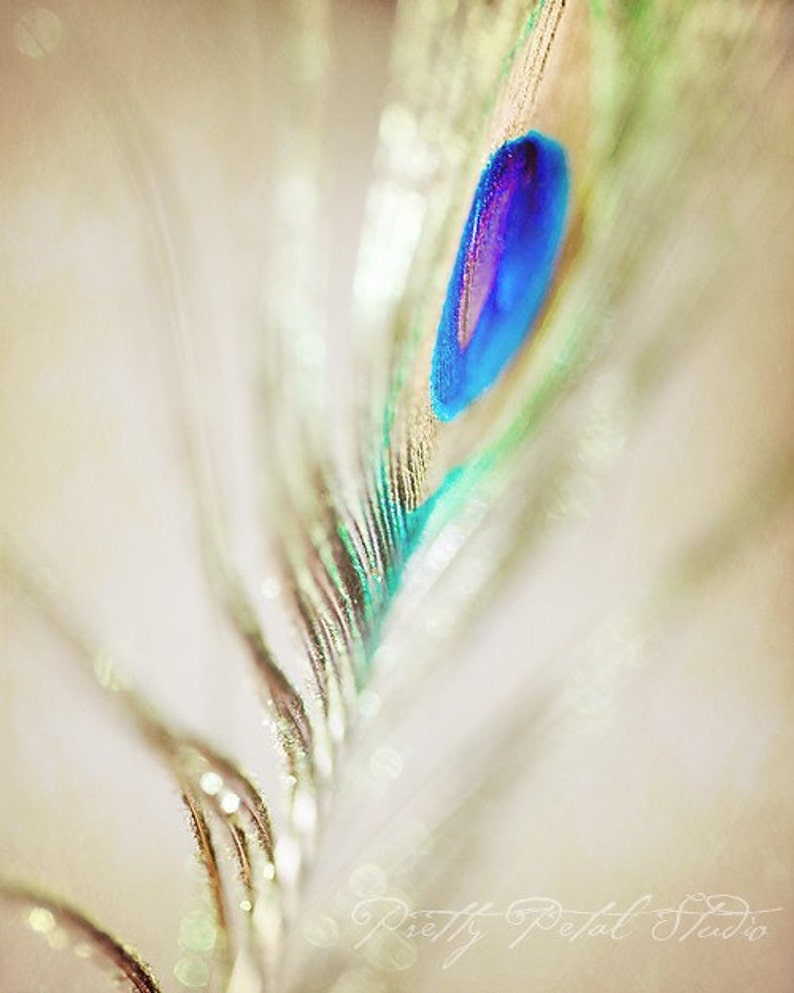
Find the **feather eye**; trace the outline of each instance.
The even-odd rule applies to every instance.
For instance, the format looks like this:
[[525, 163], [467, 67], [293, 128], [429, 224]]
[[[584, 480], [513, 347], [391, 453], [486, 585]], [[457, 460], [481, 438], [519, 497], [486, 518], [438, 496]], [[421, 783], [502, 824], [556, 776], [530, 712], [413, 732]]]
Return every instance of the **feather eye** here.
[[502, 145], [492, 157], [481, 176], [465, 226], [449, 285], [435, 344], [429, 385], [434, 414], [442, 421], [451, 421], [494, 384], [526, 339], [547, 296], [552, 281], [563, 238], [569, 195], [569, 174], [566, 154], [559, 143], [535, 131]]

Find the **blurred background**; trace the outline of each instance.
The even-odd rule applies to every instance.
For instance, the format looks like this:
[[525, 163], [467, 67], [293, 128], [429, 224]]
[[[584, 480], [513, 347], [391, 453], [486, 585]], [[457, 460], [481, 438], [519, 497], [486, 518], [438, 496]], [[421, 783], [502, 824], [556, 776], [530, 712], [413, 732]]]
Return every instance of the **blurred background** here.
[[[424, 605], [421, 575], [410, 577], [374, 683], [296, 911], [278, 988], [358, 993], [398, 990], [790, 990], [792, 979], [792, 872], [794, 473], [792, 424], [793, 316], [791, 17], [782, 5], [760, 5], [754, 17], [723, 3], [724, 47], [693, 24], [681, 61], [733, 59], [736, 94], [713, 96], [715, 125], [677, 153], [694, 161], [683, 192], [664, 188], [664, 224], [645, 207], [642, 178], [665, 159], [637, 153], [624, 198], [592, 208], [613, 242], [645, 229], [640, 265], [622, 270], [602, 327], [617, 333], [545, 441], [551, 451], [573, 440], [565, 483], [544, 496], [538, 535], [471, 626], [440, 599]], [[118, 679], [135, 686], [176, 726], [203, 736], [250, 770], [278, 812], [284, 776], [245, 651], [217, 603], [206, 573], [180, 370], [187, 361], [207, 430], [205, 441], [222, 493], [230, 544], [296, 683], [307, 679], [281, 612], [283, 598], [257, 495], [270, 464], [254, 425], [258, 328], [264, 316], [290, 337], [334, 417], [359, 401], [352, 334], [367, 294], [355, 280], [359, 241], [386, 131], [383, 114], [411, 67], [403, 47], [466, 5], [406, 4], [353, 0], [296, 4], [103, 2], [90, 5], [4, 3], [0, 9], [0, 268], [0, 526], [4, 546], [0, 698], [0, 877], [64, 897], [140, 951], [167, 990], [212, 987], [204, 885], [178, 789], [114, 699]], [[408, 894], [416, 907], [458, 908], [543, 894], [571, 908], [628, 907], [645, 893], [666, 908], [695, 893], [736, 895], [767, 914], [767, 936], [658, 941], [642, 926], [625, 942], [541, 934], [509, 952], [497, 925], [451, 969], [441, 968], [452, 946], [365, 936], [351, 914], [359, 899]], [[11, 993], [107, 989], [113, 980], [52, 922], [10, 903], [0, 906], [0, 986]], [[574, 3], [563, 19], [533, 118], [517, 121], [494, 99], [492, 136], [539, 120], [570, 138], [573, 163], [587, 165], [579, 134], [597, 130], [583, 102], [594, 17]], [[420, 679], [410, 664], [410, 628], [416, 641], [444, 648]], [[682, 134], [695, 111], [658, 102], [659, 134], [679, 119]], [[577, 188], [577, 218], [598, 200], [597, 177]], [[285, 385], [273, 406], [288, 425], [297, 397]], [[473, 553], [472, 576], [491, 553], [487, 535]], [[181, 327], [200, 343], [185, 359]], [[708, 136], [724, 126], [731, 155]], [[406, 175], [421, 173], [405, 144]], [[419, 189], [431, 201], [443, 177]], [[444, 75], [434, 97], [444, 117]]]

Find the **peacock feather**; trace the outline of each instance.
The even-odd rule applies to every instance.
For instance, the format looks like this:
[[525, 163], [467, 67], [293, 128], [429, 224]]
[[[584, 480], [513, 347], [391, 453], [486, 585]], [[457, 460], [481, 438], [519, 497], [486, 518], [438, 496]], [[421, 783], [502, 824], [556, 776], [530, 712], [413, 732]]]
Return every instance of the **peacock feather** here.
[[3, 347], [0, 431], [3, 646], [0, 796], [0, 985], [7, 990], [204, 989], [226, 993], [387, 993], [400, 990], [786, 990], [791, 982], [791, 704], [794, 445], [791, 428], [792, 13], [785, 0], [613, 0], [247, 0], [128, 4], [105, 0], [96, 5], [4, 6], [2, 20]]

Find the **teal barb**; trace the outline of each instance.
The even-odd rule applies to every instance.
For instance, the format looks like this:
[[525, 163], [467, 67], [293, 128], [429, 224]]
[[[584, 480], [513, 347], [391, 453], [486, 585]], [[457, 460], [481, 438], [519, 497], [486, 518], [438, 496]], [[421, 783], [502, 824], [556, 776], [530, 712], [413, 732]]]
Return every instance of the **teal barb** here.
[[[434, 415], [442, 422], [452, 421], [495, 384], [532, 332], [552, 284], [564, 236], [570, 188], [567, 154], [558, 142], [534, 131], [503, 144], [492, 156], [481, 174], [462, 234], [437, 331], [428, 386]], [[468, 471], [473, 465], [459, 465], [448, 470], [437, 489], [417, 499], [406, 499], [399, 465], [382, 463], [368, 502], [374, 513], [375, 527], [360, 524], [357, 531], [371, 540], [354, 543], [345, 527], [339, 532], [360, 582], [370, 634], [376, 643], [381, 622], [401, 582], [404, 565], [420, 544], [431, 516], [437, 509], [452, 512], [473, 478]], [[357, 553], [356, 544], [370, 547], [364, 557]], [[388, 564], [382, 572], [372, 565], [377, 562]]]
[[501, 146], [491, 158], [480, 178], [465, 227], [449, 284], [435, 345], [430, 378], [430, 393], [434, 414], [442, 421], [452, 421], [495, 383], [527, 338], [547, 296], [552, 281], [563, 238], [569, 195], [569, 176], [566, 154], [558, 142], [532, 131]]

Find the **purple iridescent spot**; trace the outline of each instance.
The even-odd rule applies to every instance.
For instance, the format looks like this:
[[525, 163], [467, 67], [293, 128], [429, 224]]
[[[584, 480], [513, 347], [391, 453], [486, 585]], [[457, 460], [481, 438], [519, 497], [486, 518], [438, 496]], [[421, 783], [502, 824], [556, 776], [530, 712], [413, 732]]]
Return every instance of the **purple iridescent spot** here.
[[433, 410], [440, 420], [451, 421], [493, 384], [526, 340], [550, 288], [563, 237], [569, 194], [569, 176], [565, 152], [558, 143], [533, 131], [502, 146], [492, 157], [481, 176], [467, 220], [450, 282], [438, 331], [431, 370], [430, 387]]

